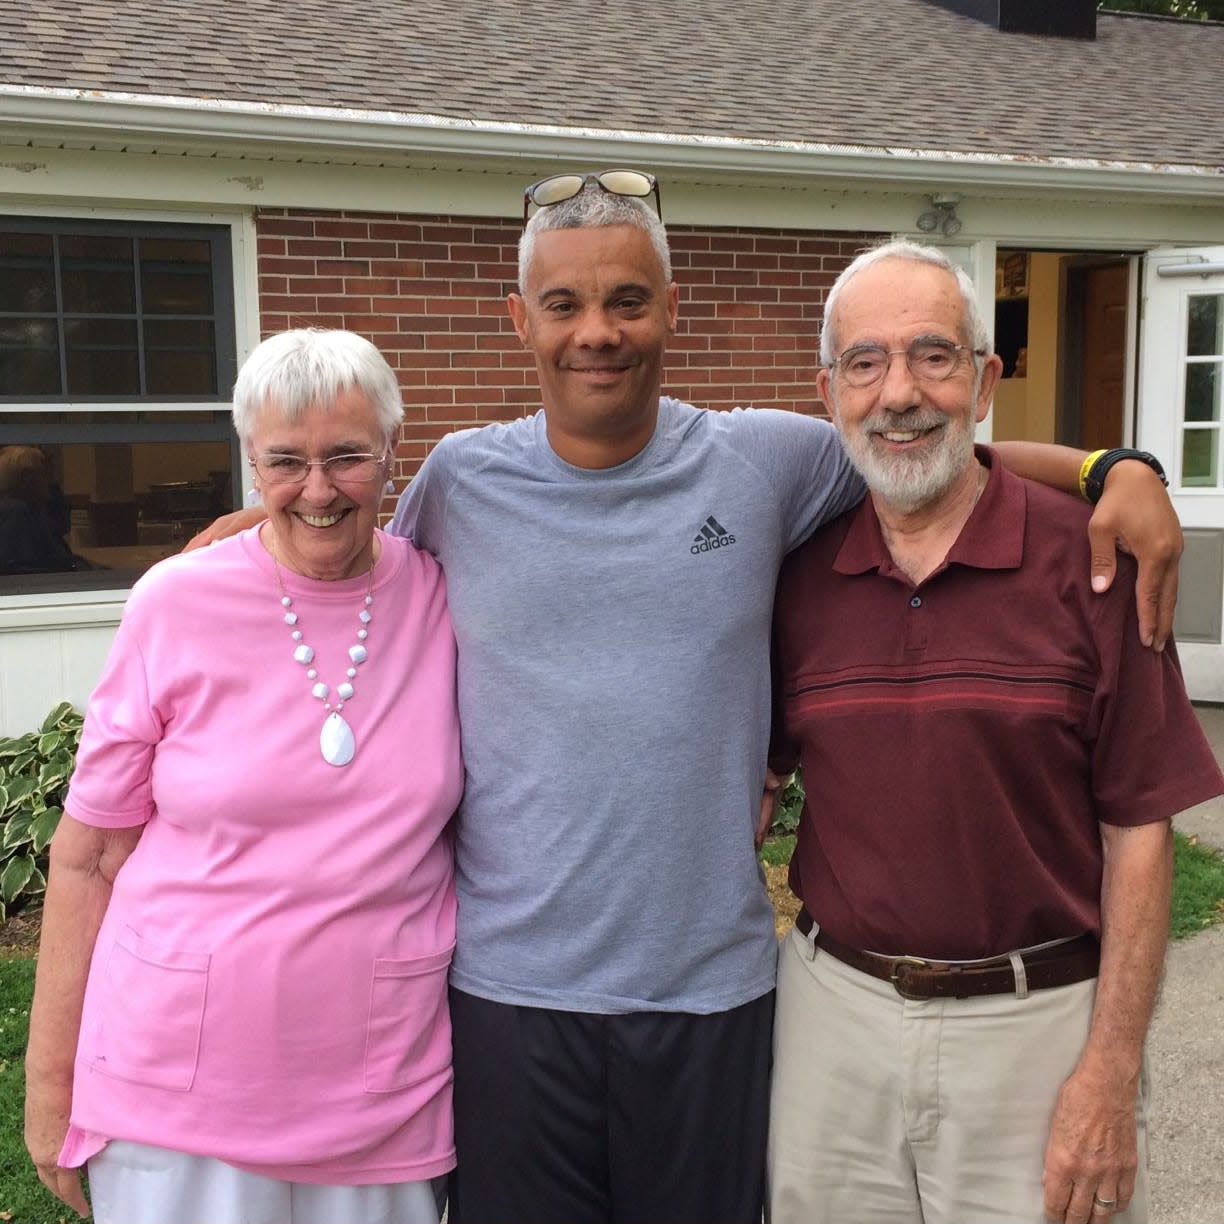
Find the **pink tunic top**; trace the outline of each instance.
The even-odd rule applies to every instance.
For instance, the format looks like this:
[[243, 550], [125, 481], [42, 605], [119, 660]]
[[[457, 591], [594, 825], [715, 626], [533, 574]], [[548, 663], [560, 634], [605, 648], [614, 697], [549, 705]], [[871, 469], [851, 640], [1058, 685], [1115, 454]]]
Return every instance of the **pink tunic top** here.
[[[356, 737], [356, 757], [344, 768], [324, 762], [318, 743], [325, 712], [294, 652], [271, 561], [254, 531], [155, 566], [134, 588], [101, 681], [92, 698], [66, 809], [79, 821], [101, 827], [147, 826], [116, 881], [92, 960], [77, 1056], [72, 1119], [61, 1163], [77, 1166], [109, 1139], [131, 1140], [218, 1158], [272, 1177], [316, 1183], [362, 1184], [431, 1178], [453, 1167], [450, 1034], [445, 991], [455, 925], [452, 851], [446, 829], [462, 790], [454, 647], [440, 569], [405, 541], [380, 534], [367, 649], [343, 712]], [[344, 680], [370, 578], [318, 583], [281, 570], [320, 679], [333, 690]]]

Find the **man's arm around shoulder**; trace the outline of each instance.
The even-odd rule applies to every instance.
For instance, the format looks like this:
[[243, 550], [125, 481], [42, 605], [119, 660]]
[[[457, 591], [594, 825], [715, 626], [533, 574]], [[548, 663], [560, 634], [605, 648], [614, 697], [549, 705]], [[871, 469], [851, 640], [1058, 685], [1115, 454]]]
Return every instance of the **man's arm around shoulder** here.
[[[1171, 635], [1178, 588], [1178, 563], [1184, 547], [1179, 520], [1161, 478], [1148, 465], [1131, 459], [1111, 466], [1088, 527], [1092, 589], [1099, 594], [1107, 590], [1115, 578], [1117, 549], [1131, 553], [1139, 563], [1135, 595], [1142, 644], [1161, 651]], [[1078, 497], [1080, 490], [1080, 475], [1087, 452], [1057, 445], [1017, 441], [993, 443], [1008, 471]]]

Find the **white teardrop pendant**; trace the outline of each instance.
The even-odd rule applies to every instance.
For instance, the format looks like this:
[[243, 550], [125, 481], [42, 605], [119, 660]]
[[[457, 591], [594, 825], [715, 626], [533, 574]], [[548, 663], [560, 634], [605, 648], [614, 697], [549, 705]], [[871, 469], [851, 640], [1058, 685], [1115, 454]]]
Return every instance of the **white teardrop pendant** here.
[[352, 730], [344, 718], [338, 712], [332, 711], [325, 720], [320, 735], [320, 750], [324, 761], [330, 765], [338, 767], [344, 766], [351, 762], [355, 754], [355, 738]]

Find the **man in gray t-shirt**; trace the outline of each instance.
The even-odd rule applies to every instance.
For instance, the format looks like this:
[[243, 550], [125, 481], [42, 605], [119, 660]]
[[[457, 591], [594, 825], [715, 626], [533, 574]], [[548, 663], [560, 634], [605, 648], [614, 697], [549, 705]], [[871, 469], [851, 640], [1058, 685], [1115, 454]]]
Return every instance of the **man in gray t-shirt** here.
[[531, 418], [448, 436], [433, 452], [401, 501], [393, 526], [443, 563], [460, 652], [459, 690], [467, 784], [455, 831], [460, 923], [452, 977], [458, 1170], [451, 1207], [460, 1224], [496, 1220], [758, 1220], [776, 951], [772, 914], [754, 852], [770, 720], [769, 618], [782, 555], [863, 495], [830, 424], [782, 412], [709, 413], [658, 395], [663, 354], [678, 308], [660, 222], [643, 205], [596, 188], [535, 214], [524, 242], [521, 294], [510, 298], [516, 329], [535, 354], [546, 408]]

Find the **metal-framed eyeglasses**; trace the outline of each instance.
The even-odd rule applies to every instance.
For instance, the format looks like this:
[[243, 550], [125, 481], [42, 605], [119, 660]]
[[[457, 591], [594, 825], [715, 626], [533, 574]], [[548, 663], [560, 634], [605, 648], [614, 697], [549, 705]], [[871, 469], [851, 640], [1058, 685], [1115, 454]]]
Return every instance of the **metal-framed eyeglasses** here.
[[298, 455], [269, 452], [252, 457], [248, 461], [261, 479], [270, 484], [293, 484], [305, 482], [312, 467], [320, 467], [326, 479], [333, 483], [368, 483], [382, 478], [387, 454], [355, 453], [335, 455], [323, 460], [310, 460]]
[[983, 356], [986, 351], [936, 337], [915, 339], [906, 349], [889, 350], [877, 345], [858, 345], [845, 350], [830, 365], [849, 387], [860, 388], [869, 387], [882, 380], [895, 356], [904, 355], [909, 372], [919, 381], [936, 382], [947, 380], [954, 374], [967, 355]]
[[639, 198], [654, 196], [656, 212], [662, 218], [661, 193], [655, 176], [643, 171], [628, 169], [611, 169], [598, 172], [569, 173], [551, 176], [529, 185], [524, 192], [523, 223], [527, 222], [531, 205], [543, 208], [563, 202], [580, 194], [588, 184], [593, 184], [609, 194]]

